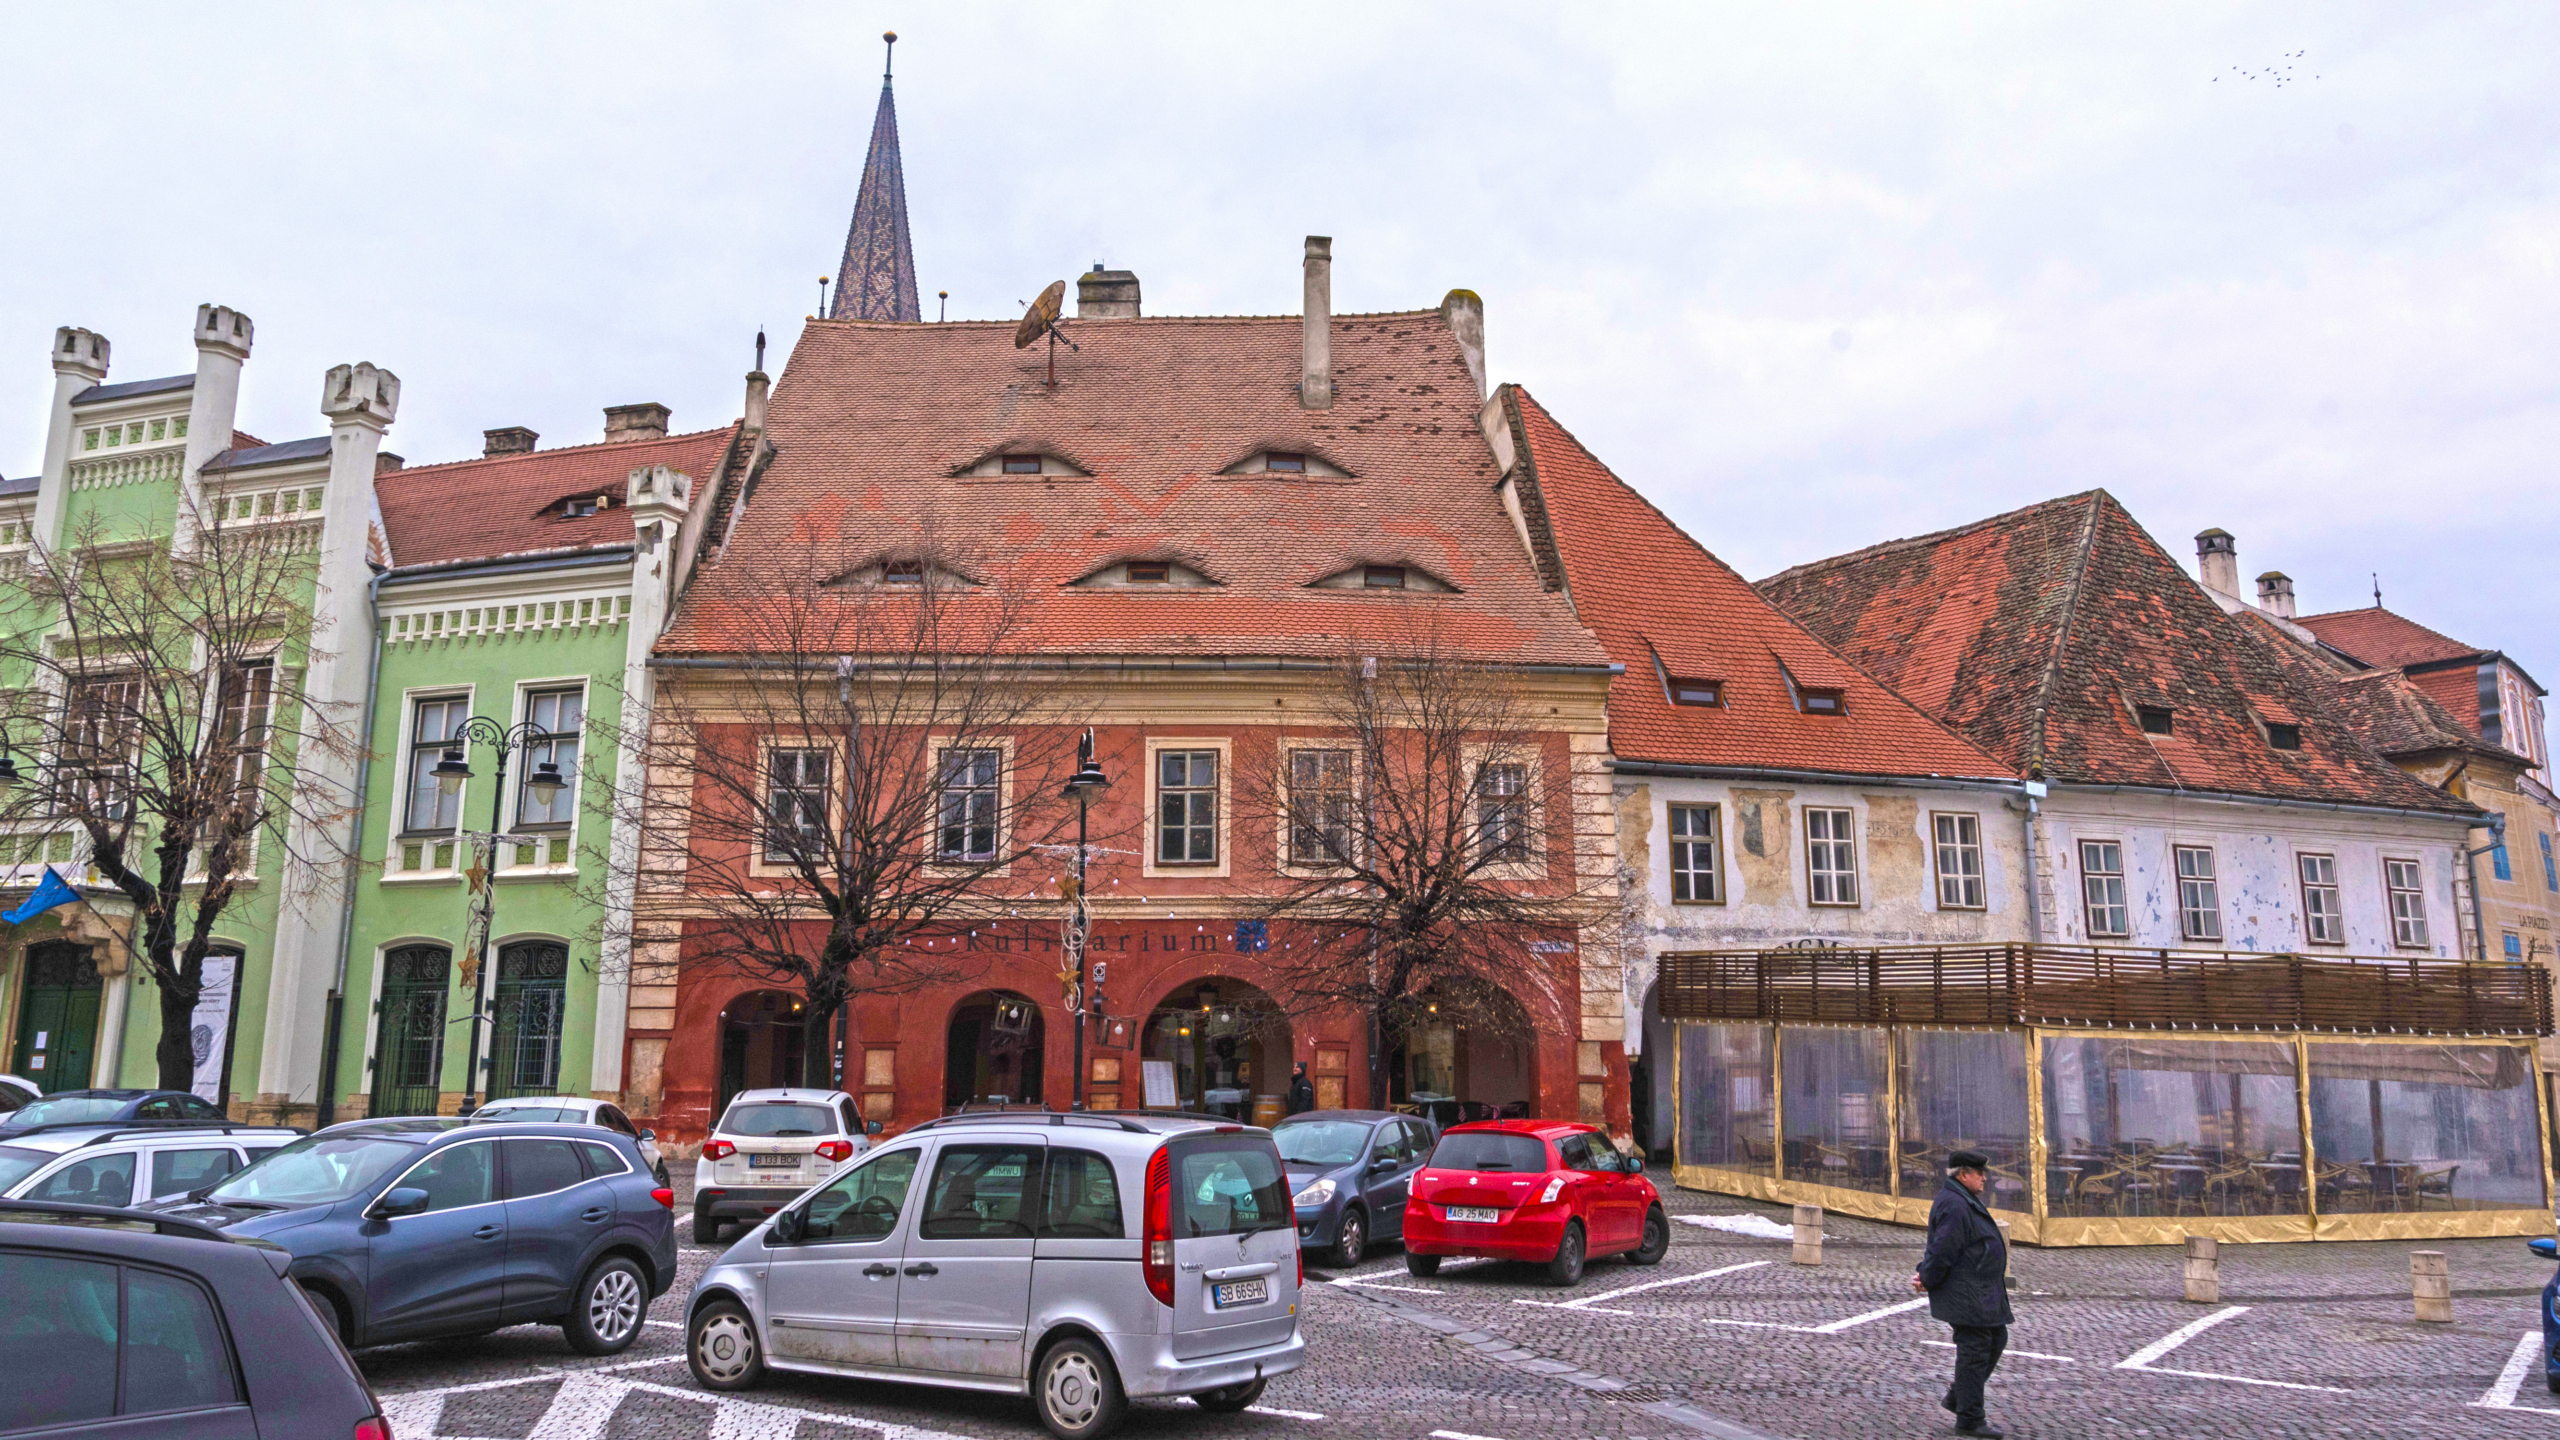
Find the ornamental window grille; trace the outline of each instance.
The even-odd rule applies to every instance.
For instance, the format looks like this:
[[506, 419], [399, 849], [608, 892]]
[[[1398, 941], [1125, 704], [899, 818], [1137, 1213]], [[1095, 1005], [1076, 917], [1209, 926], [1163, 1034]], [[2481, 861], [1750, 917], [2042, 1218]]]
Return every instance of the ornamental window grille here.
[[451, 970], [450, 950], [440, 945], [399, 946], [386, 953], [378, 1012], [374, 1086], [369, 1113], [375, 1116], [428, 1115], [436, 1113], [441, 1083], [442, 1048]]
[[564, 1030], [567, 953], [565, 945], [549, 941], [521, 941], [500, 947], [493, 1012], [491, 1063], [488, 1092], [489, 1099], [556, 1094]]

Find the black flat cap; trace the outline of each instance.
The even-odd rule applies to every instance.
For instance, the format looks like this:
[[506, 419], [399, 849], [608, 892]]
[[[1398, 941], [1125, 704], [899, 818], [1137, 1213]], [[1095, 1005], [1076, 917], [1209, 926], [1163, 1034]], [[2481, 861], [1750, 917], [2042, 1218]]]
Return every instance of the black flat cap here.
[[1954, 1151], [1948, 1158], [1947, 1167], [1950, 1171], [1965, 1169], [1980, 1171], [1987, 1171], [1989, 1164], [1988, 1157], [1981, 1152], [1970, 1150]]

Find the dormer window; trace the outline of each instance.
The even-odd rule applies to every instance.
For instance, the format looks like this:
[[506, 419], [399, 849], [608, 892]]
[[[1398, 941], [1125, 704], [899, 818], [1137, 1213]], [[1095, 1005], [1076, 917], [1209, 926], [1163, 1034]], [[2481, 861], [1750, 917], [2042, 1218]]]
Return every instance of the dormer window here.
[[1130, 559], [1107, 564], [1071, 582], [1071, 588], [1095, 590], [1141, 587], [1152, 589], [1195, 589], [1216, 588], [1220, 583], [1212, 577], [1181, 562], [1165, 559]]
[[1025, 477], [1086, 477], [1088, 472], [1076, 464], [1046, 450], [1005, 450], [984, 454], [951, 472], [955, 478], [1002, 479], [1019, 479]]
[[2299, 724], [2267, 722], [2265, 727], [2269, 744], [2274, 750], [2299, 751], [2302, 747], [2301, 730]]
[[1361, 587], [1372, 589], [1406, 589], [1407, 575], [1405, 567], [1389, 565], [1371, 565], [1363, 567]]
[[1231, 477], [1268, 475], [1295, 480], [1314, 479], [1352, 479], [1347, 471], [1311, 452], [1274, 449], [1253, 453], [1236, 461], [1221, 473]]
[[1126, 564], [1126, 584], [1167, 584], [1170, 579], [1170, 564], [1163, 561], [1131, 561]]
[[1675, 705], [1706, 707], [1719, 707], [1721, 703], [1722, 682], [1702, 680], [1675, 680], [1669, 682], [1669, 696]]
[[918, 560], [886, 561], [881, 569], [881, 583], [893, 585], [921, 585], [924, 581], [924, 563]]
[[1312, 582], [1314, 588], [1337, 589], [1386, 590], [1432, 593], [1450, 593], [1459, 588], [1418, 567], [1402, 564], [1361, 562]]
[[1015, 453], [1003, 455], [1001, 474], [1042, 474], [1041, 455]]
[[2137, 704], [2134, 708], [2140, 730], [2145, 734], [2166, 736], [2174, 733], [2174, 710], [2170, 707]]
[[1266, 454], [1264, 468], [1269, 472], [1306, 473], [1306, 458], [1302, 453], [1273, 451]]
[[1838, 716], [1845, 714], [1845, 694], [1837, 688], [1798, 687], [1798, 699], [1801, 712], [1809, 715]]

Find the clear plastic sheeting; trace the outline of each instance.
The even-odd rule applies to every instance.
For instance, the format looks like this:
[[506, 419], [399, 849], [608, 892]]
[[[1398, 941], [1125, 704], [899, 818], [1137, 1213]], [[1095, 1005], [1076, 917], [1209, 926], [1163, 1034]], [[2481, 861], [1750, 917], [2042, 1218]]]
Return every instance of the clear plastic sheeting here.
[[2539, 1208], [2545, 1204], [2533, 1077], [2524, 1051], [2511, 1046], [2314, 1043], [2307, 1045], [2318, 1207], [2324, 1215]]
[[1780, 1056], [1784, 1178], [1890, 1195], [1893, 1184], [1889, 1096], [1890, 1047], [1886, 1030], [1788, 1028], [1780, 1033]]
[[1764, 1176], [1775, 1174], [1774, 1114], [1771, 1081], [1770, 1028], [1762, 1025], [1708, 1023], [1681, 1026], [1680, 1163]]
[[2282, 1041], [2049, 1036], [2042, 1041], [2048, 1213], [2056, 1216], [2139, 1217], [2298, 1215], [2308, 1213], [2294, 1044]]
[[1962, 1149], [1980, 1152], [1991, 1162], [1985, 1197], [1994, 1208], [2023, 1212], [2030, 1208], [2029, 1100], [2025, 1036], [2020, 1032], [1917, 1029], [1899, 1032], [1899, 1146], [1900, 1194], [1907, 1198], [1929, 1199], [1940, 1185], [1949, 1155]]

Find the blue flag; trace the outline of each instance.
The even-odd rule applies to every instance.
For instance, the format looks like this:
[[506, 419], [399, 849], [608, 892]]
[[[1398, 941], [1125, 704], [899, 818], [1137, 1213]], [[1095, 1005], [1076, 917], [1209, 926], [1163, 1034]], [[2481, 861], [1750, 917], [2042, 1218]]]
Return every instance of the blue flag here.
[[48, 864], [41, 880], [29, 898], [0, 918], [13, 925], [21, 924], [51, 909], [74, 902], [80, 897]]

